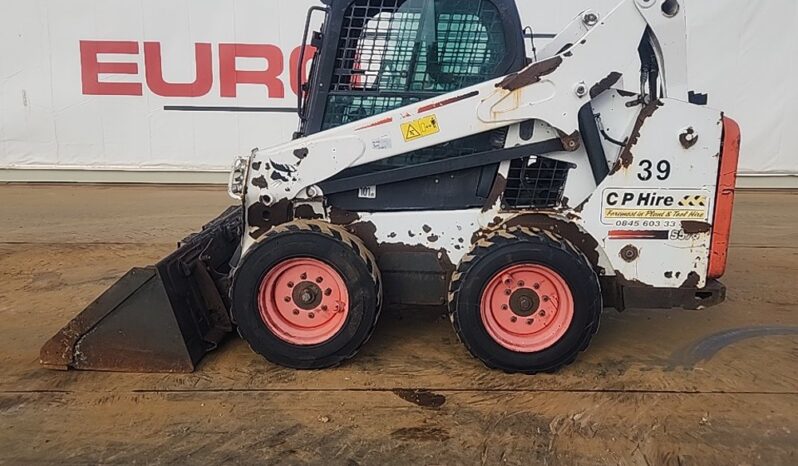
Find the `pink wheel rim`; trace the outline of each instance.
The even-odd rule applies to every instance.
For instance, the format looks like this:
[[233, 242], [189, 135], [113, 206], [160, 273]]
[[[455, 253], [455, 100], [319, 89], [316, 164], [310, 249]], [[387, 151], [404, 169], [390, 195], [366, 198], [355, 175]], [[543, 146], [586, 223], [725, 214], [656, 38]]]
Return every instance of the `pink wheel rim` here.
[[484, 327], [491, 338], [503, 347], [514, 352], [529, 353], [542, 351], [552, 346], [562, 338], [567, 331], [572, 321], [574, 312], [573, 296], [567, 283], [560, 274], [546, 266], [534, 264], [520, 264], [505, 268], [492, 277], [483, 290], [481, 301], [481, 317]]
[[349, 314], [348, 299], [348, 290], [342, 276], [333, 268], [320, 260], [309, 258], [296, 258], [281, 262], [267, 273], [261, 282], [258, 298], [260, 316], [271, 332], [284, 341], [296, 345], [315, 345], [330, 341], [343, 327]]

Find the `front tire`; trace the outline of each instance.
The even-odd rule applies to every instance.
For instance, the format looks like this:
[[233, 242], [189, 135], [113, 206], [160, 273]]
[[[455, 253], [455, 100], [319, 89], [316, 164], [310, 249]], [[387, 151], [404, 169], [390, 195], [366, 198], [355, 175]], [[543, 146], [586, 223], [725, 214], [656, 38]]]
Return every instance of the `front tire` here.
[[275, 227], [247, 254], [235, 272], [231, 290], [232, 314], [240, 334], [254, 351], [273, 363], [297, 369], [317, 369], [331, 367], [353, 357], [371, 336], [379, 316], [382, 299], [381, 281], [374, 258], [359, 239], [344, 230], [325, 223], [299, 221]]
[[512, 373], [534, 374], [541, 372], [553, 372], [574, 361], [578, 353], [586, 349], [599, 324], [602, 302], [598, 278], [586, 257], [567, 240], [548, 231], [515, 227], [500, 231], [477, 243], [471, 253], [464, 258], [452, 279], [449, 298], [450, 314], [456, 332], [469, 351], [489, 367]]

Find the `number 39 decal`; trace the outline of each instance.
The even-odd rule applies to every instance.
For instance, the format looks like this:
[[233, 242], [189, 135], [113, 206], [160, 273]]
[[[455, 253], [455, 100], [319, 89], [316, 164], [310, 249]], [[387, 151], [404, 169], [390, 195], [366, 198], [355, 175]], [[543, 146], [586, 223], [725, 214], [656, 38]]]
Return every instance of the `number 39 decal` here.
[[665, 181], [671, 176], [671, 166], [670, 162], [666, 160], [662, 160], [655, 164], [650, 160], [643, 160], [638, 164], [641, 170], [638, 174], [638, 178], [642, 181], [650, 181], [656, 176], [656, 180]]

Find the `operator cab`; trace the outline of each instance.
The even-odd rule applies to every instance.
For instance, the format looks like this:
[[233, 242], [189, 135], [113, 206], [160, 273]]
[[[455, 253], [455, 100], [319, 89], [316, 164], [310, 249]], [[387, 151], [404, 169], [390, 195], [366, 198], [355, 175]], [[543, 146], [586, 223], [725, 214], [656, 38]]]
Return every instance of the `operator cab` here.
[[[300, 137], [323, 131], [519, 71], [527, 64], [523, 30], [514, 0], [324, 0], [325, 8], [315, 7], [309, 10], [305, 37], [314, 14], [321, 12], [325, 16], [320, 31], [314, 33], [311, 44], [315, 50], [309, 80], [300, 93]], [[488, 166], [451, 172], [444, 176], [422, 177], [408, 181], [379, 186], [379, 199], [364, 197], [358, 187], [335, 192], [322, 186], [331, 205], [352, 211], [382, 211], [424, 209], [457, 209], [481, 206], [488, 197], [498, 169], [498, 163]], [[336, 182], [372, 173], [504, 148], [507, 128], [480, 134], [347, 170], [330, 180]], [[430, 206], [430, 199], [436, 199], [435, 205]], [[298, 65], [304, 69], [304, 59]]]

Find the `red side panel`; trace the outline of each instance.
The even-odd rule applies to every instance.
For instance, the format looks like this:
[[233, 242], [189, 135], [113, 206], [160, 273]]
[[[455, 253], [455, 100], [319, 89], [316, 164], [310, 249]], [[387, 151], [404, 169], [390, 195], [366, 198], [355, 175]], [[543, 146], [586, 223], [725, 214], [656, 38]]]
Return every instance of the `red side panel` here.
[[727, 260], [731, 229], [733, 209], [741, 139], [741, 134], [739, 126], [735, 121], [729, 118], [724, 118], [724, 132], [722, 149], [720, 161], [719, 176], [715, 209], [708, 274], [708, 278], [719, 278], [723, 276], [726, 270]]

